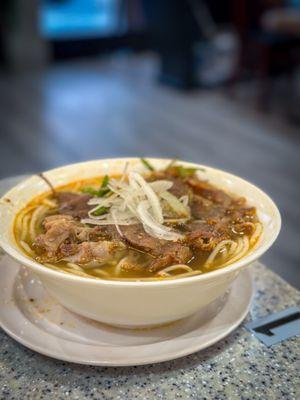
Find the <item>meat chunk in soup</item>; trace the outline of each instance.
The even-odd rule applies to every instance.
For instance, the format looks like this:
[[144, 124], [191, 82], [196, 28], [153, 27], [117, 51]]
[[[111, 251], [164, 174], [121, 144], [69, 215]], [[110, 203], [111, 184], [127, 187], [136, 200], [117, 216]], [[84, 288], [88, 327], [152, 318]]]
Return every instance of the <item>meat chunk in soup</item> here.
[[101, 233], [98, 227], [89, 227], [82, 224], [69, 215], [63, 215], [57, 214], [55, 215], [47, 216], [42, 223], [45, 230], [45, 233], [38, 235], [33, 244], [34, 249], [40, 254], [41, 258], [45, 261], [57, 260], [61, 258], [61, 246], [66, 243], [70, 244], [74, 244], [86, 241], [97, 241], [101, 237]]
[[152, 255], [153, 259], [147, 268], [151, 271], [155, 271], [166, 266], [174, 264], [180, 264], [188, 262], [192, 258], [192, 253], [190, 249], [186, 244], [159, 239], [152, 236], [145, 232], [144, 227], [140, 224], [134, 224], [136, 225], [123, 226], [120, 228], [123, 236], [121, 237], [113, 226], [104, 227], [106, 234], [111, 238], [123, 240], [133, 248], [138, 249], [144, 252]]
[[75, 218], [79, 219], [87, 217], [88, 213], [93, 207], [87, 204], [89, 200], [90, 200], [92, 196], [88, 194], [82, 194], [64, 191], [58, 191], [56, 195], [59, 205], [59, 212], [62, 214], [69, 215]]
[[222, 204], [222, 206], [227, 207], [231, 204], [232, 200], [232, 198], [227, 194], [224, 191], [217, 189], [213, 186], [207, 182], [203, 181], [201, 181], [196, 177], [192, 177], [187, 180], [187, 184], [192, 188], [194, 193], [200, 195], [205, 198], [205, 199], [210, 200], [214, 203], [218, 204]]
[[72, 243], [70, 244], [63, 244], [60, 249], [63, 256], [62, 260], [69, 262], [84, 264], [94, 261], [98, 261], [100, 263], [106, 263], [115, 259], [121, 251], [126, 248], [120, 243], [109, 241], [100, 241], [98, 242], [83, 242], [79, 244]]
[[151, 263], [149, 267], [150, 271], [154, 272], [171, 265], [178, 264], [184, 264], [188, 262], [192, 257], [192, 251], [187, 245], [175, 242], [169, 242], [165, 244], [159, 249], [155, 252], [157, 256]]

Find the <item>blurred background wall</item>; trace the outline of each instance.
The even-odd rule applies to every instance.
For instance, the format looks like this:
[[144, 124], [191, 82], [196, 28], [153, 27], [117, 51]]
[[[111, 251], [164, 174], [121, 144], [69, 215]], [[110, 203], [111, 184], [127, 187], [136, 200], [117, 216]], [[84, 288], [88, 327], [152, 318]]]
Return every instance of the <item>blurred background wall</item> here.
[[283, 228], [278, 242], [264, 258], [265, 263], [293, 284], [300, 287], [299, 260], [300, 227], [299, 158], [299, 116], [300, 0], [163, 0], [1, 0], [0, 8], [0, 178], [35, 172], [63, 164], [94, 158], [128, 156], [156, 156], [185, 159], [222, 168], [251, 180], [269, 193], [279, 205], [283, 216]]

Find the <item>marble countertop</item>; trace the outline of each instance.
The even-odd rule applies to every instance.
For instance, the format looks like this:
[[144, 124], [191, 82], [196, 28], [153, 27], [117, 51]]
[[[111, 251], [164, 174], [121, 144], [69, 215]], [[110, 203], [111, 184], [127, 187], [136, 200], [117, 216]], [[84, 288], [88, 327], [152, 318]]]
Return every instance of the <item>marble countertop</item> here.
[[292, 306], [300, 305], [300, 293], [263, 265], [257, 264], [252, 268], [256, 291], [250, 313], [241, 326], [226, 338], [209, 348], [178, 360], [145, 366], [113, 368], [85, 366], [62, 362], [43, 356], [23, 347], [0, 330], [0, 400], [35, 399], [112, 399], [129, 400], [138, 399], [142, 400], [153, 399], [231, 399], [264, 399], [300, 399], [299, 361], [300, 357], [300, 338], [295, 337], [268, 348], [243, 327], [246, 322]]

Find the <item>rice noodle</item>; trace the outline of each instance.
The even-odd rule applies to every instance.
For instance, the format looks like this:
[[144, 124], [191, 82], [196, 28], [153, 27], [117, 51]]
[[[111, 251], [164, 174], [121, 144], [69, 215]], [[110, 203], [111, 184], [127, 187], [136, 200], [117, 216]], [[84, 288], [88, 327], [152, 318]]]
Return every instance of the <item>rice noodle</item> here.
[[33, 251], [29, 245], [25, 242], [23, 240], [19, 240], [21, 241], [19, 242], [23, 249], [29, 254], [34, 257], [35, 255]]
[[224, 260], [225, 262], [225, 260], [228, 256], [229, 251], [227, 249], [225, 245], [220, 251], [219, 254], [223, 262]]
[[156, 275], [161, 276], [170, 275], [170, 271], [171, 272], [178, 270], [184, 270], [187, 272], [193, 272], [193, 269], [190, 267], [184, 264], [180, 264], [176, 265], [173, 265], [165, 268], [159, 271]]
[[223, 246], [229, 245], [231, 246], [234, 241], [230, 240], [221, 240], [223, 241], [219, 242], [212, 252], [211, 252], [204, 265], [205, 268], [207, 268], [212, 264], [213, 264], [215, 259], [218, 255], [220, 251], [225, 247]]
[[68, 273], [68, 271], [66, 271], [63, 269], [53, 264], [49, 263], [42, 263], [49, 268], [50, 268], [57, 271], [65, 273]]
[[65, 271], [69, 273], [70, 273], [83, 277], [90, 277], [89, 275], [82, 271], [75, 269], [74, 269], [70, 267], [63, 267], [65, 268], [60, 270], [63, 271]]
[[78, 265], [74, 263], [69, 262], [68, 261], [67, 266], [71, 268], [79, 271], [83, 271], [83, 268], [82, 268]]
[[107, 277], [110, 275], [105, 271], [104, 271], [100, 268], [95, 268], [97, 269], [93, 269], [93, 273], [97, 273], [95, 274], [101, 277]]
[[179, 275], [174, 276], [174, 278], [178, 278], [191, 276], [196, 275], [202, 274], [203, 272], [199, 270], [192, 270], [191, 272], [187, 272], [182, 274], [177, 274]]
[[44, 199], [43, 199], [42, 203], [47, 206], [51, 208], [53, 208], [57, 207], [57, 203], [54, 201], [46, 198]]
[[16, 229], [19, 231], [21, 231], [22, 228], [23, 218], [33, 210], [36, 209], [36, 205], [33, 206], [24, 208], [26, 209], [24, 210], [18, 214], [16, 222]]
[[115, 268], [114, 272], [116, 276], [119, 276], [121, 272], [123, 264], [127, 259], [127, 256], [126, 256], [122, 258], [117, 264]]
[[36, 235], [36, 231], [35, 229], [37, 224], [39, 220], [49, 208], [50, 207], [44, 206], [38, 206], [33, 212], [32, 214], [30, 223], [29, 227], [29, 231], [31, 239], [32, 240], [34, 240]]
[[233, 254], [233, 258], [232, 256], [226, 263], [222, 265], [222, 267], [235, 262], [241, 258], [248, 252], [249, 248], [249, 240], [247, 236], [246, 235], [241, 238], [237, 239], [239, 240], [239, 243], [237, 248]]
[[262, 224], [260, 223], [256, 223], [255, 225], [255, 229], [250, 239], [250, 244], [251, 246], [255, 244], [260, 236], [261, 236], [263, 229]]
[[28, 227], [29, 223], [30, 215], [28, 215], [28, 214], [24, 216], [22, 220], [22, 224], [21, 235], [20, 239], [23, 241], [25, 240], [28, 235]]

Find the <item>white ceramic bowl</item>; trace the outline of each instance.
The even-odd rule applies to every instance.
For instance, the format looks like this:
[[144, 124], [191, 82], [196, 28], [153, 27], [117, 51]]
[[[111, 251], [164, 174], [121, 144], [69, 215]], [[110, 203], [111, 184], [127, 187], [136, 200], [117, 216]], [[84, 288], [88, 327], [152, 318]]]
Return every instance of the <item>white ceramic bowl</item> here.
[[[262, 191], [247, 181], [226, 172], [205, 166], [184, 162], [180, 162], [187, 166], [204, 168], [205, 172], [199, 172], [200, 176], [219, 187], [237, 195], [246, 197], [249, 204], [255, 206], [264, 228], [263, 233], [254, 249], [250, 251], [246, 257], [222, 269], [201, 275], [162, 281], [149, 281], [145, 282], [100, 280], [85, 278], [52, 270], [27, 257], [17, 246], [13, 233], [13, 223], [16, 213], [21, 209], [34, 197], [48, 190], [46, 183], [37, 176], [33, 176], [14, 187], [2, 198], [0, 208], [0, 244], [10, 256], [36, 273], [47, 289], [59, 302], [72, 311], [87, 317], [112, 325], [131, 327], [143, 327], [172, 322], [188, 316], [201, 309], [226, 292], [241, 270], [259, 258], [274, 242], [280, 230], [281, 220], [278, 209], [271, 199]], [[122, 172], [126, 162], [137, 171], [145, 171], [139, 159], [134, 158], [126, 159], [112, 159], [91, 161], [70, 165], [47, 171], [44, 175], [56, 186], [81, 179], [108, 174], [117, 174]], [[163, 168], [170, 161], [162, 159], [148, 159], [157, 168]]]

